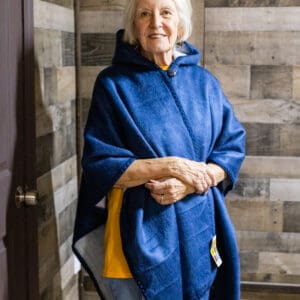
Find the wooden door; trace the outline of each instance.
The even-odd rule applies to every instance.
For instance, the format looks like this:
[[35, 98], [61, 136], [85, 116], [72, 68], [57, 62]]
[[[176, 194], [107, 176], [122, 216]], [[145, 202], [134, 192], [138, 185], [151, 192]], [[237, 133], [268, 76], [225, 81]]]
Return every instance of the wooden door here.
[[17, 208], [15, 204], [15, 193], [17, 186], [35, 188], [35, 174], [34, 170], [35, 152], [34, 108], [33, 51], [33, 13], [32, 0], [2, 0], [0, 11], [0, 300], [12, 299], [17, 300], [31, 300], [38, 299], [38, 281], [37, 262], [38, 258], [37, 243], [37, 227], [36, 208], [21, 207]]

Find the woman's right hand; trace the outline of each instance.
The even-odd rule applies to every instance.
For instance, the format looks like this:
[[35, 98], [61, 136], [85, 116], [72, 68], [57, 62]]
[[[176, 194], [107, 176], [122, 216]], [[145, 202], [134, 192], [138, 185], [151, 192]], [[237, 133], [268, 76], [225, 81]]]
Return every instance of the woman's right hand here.
[[215, 185], [215, 181], [206, 163], [193, 161], [188, 159], [177, 157], [171, 157], [170, 165], [169, 165], [171, 172], [173, 176], [194, 187], [196, 192], [200, 194], [206, 193], [211, 186]]

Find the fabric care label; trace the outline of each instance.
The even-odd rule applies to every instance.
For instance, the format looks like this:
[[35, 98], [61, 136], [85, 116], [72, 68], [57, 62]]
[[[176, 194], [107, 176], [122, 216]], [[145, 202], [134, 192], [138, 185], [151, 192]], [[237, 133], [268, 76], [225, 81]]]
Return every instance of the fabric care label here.
[[217, 240], [216, 235], [215, 235], [212, 240], [211, 242], [211, 246], [210, 251], [211, 255], [217, 266], [218, 267], [220, 267], [222, 263], [222, 260], [219, 253], [217, 249]]

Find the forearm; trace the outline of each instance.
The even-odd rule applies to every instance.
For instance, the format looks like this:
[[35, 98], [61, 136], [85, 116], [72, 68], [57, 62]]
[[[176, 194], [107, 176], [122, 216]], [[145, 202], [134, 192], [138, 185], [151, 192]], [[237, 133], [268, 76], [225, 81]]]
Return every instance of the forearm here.
[[[169, 177], [174, 177], [179, 179], [194, 187], [200, 192], [203, 188], [201, 185], [201, 177], [206, 182], [208, 186], [217, 184], [226, 178], [226, 173], [222, 168], [215, 164], [211, 163], [207, 164], [191, 161], [184, 158], [174, 157], [162, 157], [164, 158], [142, 159], [138, 159], [133, 162], [122, 175], [115, 184], [116, 187], [127, 188], [144, 184], [148, 182], [152, 179], [159, 179]], [[213, 182], [209, 182], [211, 178]]]
[[133, 162], [122, 175], [114, 185], [123, 188], [127, 188], [136, 186], [144, 184], [152, 179], [158, 179], [170, 176], [172, 176], [172, 172], [170, 166], [175, 158], [172, 157], [163, 157], [165, 158], [143, 159], [138, 159]]

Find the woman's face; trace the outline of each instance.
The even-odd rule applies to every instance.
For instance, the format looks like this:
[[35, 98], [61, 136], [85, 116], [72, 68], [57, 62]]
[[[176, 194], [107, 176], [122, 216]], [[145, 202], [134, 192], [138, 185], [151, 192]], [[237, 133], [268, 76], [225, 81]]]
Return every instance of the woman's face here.
[[139, 0], [137, 6], [134, 21], [134, 29], [135, 35], [141, 46], [143, 54], [148, 58], [156, 63], [167, 59], [169, 64], [172, 58], [173, 48], [177, 40], [178, 34], [179, 18], [175, 4], [173, 0]]

